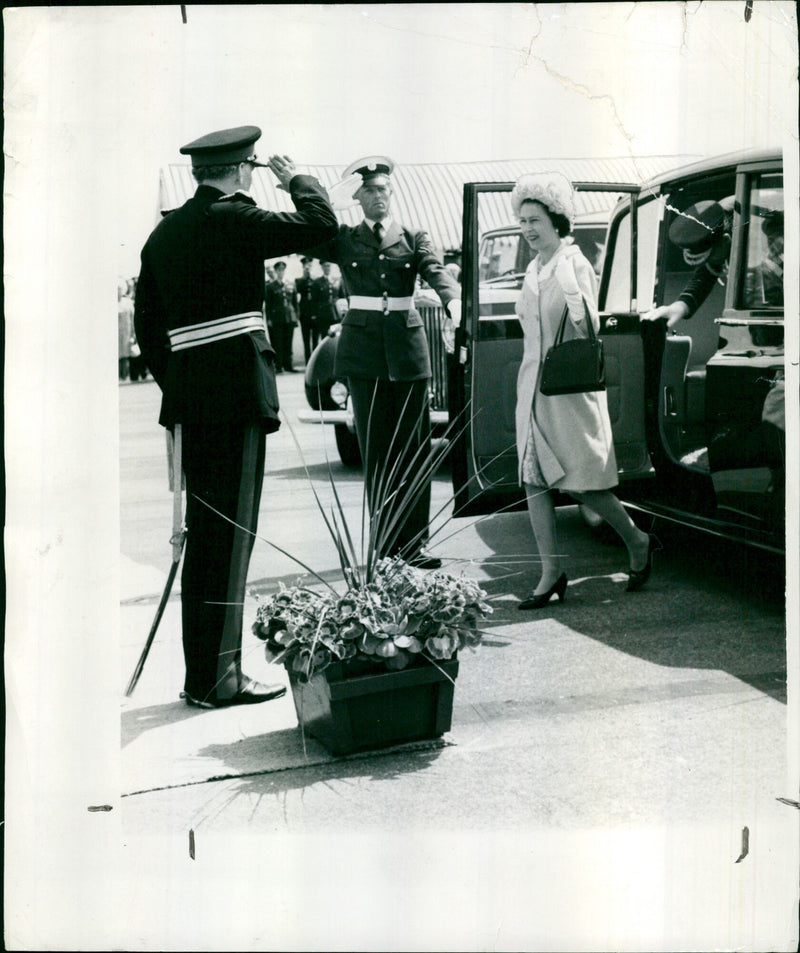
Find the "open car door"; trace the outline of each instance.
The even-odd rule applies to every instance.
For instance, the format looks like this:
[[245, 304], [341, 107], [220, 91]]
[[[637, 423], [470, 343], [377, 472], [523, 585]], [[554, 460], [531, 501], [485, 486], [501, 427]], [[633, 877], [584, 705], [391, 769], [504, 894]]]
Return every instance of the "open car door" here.
[[[467, 183], [464, 187], [464, 216], [462, 258], [463, 315], [450, 368], [449, 391], [449, 416], [453, 431], [452, 466], [456, 515], [481, 514], [524, 505], [524, 494], [519, 485], [515, 432], [516, 383], [523, 350], [522, 331], [515, 309], [529, 256], [523, 248], [524, 238], [501, 227], [514, 222], [510, 199], [513, 182], [497, 183]], [[614, 307], [601, 312], [601, 335], [604, 345], [608, 401], [621, 480], [649, 476], [652, 472], [645, 439], [644, 390], [644, 361], [637, 309], [637, 279], [649, 268], [651, 282], [654, 262], [642, 263], [637, 258], [636, 203], [609, 238], [628, 243], [624, 263], [610, 275], [604, 274], [601, 291]], [[636, 193], [638, 187], [613, 183], [575, 183], [578, 211], [601, 208], [608, 211], [620, 193]], [[594, 240], [591, 246], [582, 249], [592, 263], [603, 251]]]

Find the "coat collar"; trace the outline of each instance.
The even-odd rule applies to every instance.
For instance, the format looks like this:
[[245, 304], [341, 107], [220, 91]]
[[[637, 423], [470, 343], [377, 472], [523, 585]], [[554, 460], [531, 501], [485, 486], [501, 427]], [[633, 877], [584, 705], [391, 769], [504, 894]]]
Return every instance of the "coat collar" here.
[[[391, 224], [385, 232], [380, 247], [382, 249], [386, 248], [396, 243], [401, 239], [402, 235], [401, 229], [396, 220], [392, 219]], [[367, 221], [363, 220], [356, 229], [356, 235], [361, 241], [374, 247], [378, 247], [378, 242]]]
[[255, 201], [249, 193], [237, 190], [233, 193], [225, 194], [219, 188], [203, 183], [198, 186], [192, 199], [202, 204], [212, 204], [216, 202], [230, 202], [237, 201], [252, 205], [256, 205]]

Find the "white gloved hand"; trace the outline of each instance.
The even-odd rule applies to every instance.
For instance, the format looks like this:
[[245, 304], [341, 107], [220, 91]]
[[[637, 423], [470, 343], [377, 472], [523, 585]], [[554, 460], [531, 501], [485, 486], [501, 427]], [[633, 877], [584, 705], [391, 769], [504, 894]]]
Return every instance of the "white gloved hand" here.
[[445, 316], [441, 326], [441, 334], [443, 345], [447, 354], [453, 354], [455, 350], [455, 327], [453, 321], [449, 316]]
[[447, 303], [447, 312], [442, 323], [441, 332], [443, 342], [445, 349], [448, 354], [453, 354], [455, 350], [455, 331], [460, 326], [461, 318], [461, 299], [453, 299]]
[[455, 328], [459, 327], [461, 322], [461, 310], [462, 304], [460, 299], [453, 299], [447, 303], [447, 310]]
[[556, 264], [555, 271], [555, 277], [562, 291], [567, 298], [573, 297], [582, 295], [577, 280], [573, 264], [568, 256], [562, 255]]

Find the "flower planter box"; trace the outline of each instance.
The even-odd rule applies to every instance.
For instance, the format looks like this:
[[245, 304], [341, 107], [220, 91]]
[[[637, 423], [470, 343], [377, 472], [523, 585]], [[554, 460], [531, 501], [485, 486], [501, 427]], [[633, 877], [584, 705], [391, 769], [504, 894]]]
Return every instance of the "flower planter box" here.
[[450, 730], [455, 680], [458, 670], [458, 660], [452, 660], [394, 671], [382, 671], [370, 674], [354, 674], [341, 664], [334, 664], [304, 683], [290, 672], [290, 679], [298, 720], [305, 731], [323, 744], [331, 753], [339, 755], [411, 741], [435, 738]]

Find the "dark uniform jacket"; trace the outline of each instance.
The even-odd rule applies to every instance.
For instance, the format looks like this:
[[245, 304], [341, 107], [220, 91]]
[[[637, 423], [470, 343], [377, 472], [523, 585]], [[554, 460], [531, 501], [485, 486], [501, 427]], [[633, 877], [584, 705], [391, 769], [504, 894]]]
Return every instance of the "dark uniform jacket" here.
[[267, 431], [277, 429], [278, 399], [272, 360], [275, 355], [264, 328], [181, 350], [170, 351], [168, 331], [208, 321], [261, 311], [264, 299], [264, 260], [295, 251], [336, 234], [337, 223], [323, 187], [312, 176], [294, 175], [289, 188], [297, 212], [279, 213], [259, 209], [249, 194], [237, 193], [227, 196], [209, 184], [200, 185], [191, 199], [161, 220], [144, 246], [135, 302], [135, 330], [142, 354], [163, 394], [160, 423], [168, 427], [190, 415], [201, 424], [205, 419], [259, 420]]
[[293, 296], [293, 290], [287, 282], [275, 279], [265, 284], [265, 311], [269, 328], [277, 324], [290, 325], [295, 323]]
[[299, 278], [295, 279], [295, 300], [298, 313], [301, 320], [309, 319], [313, 316], [312, 301], [312, 287], [314, 279], [309, 276], [304, 275]]
[[326, 334], [331, 325], [339, 321], [339, 316], [336, 307], [336, 301], [340, 295], [338, 282], [324, 275], [314, 279], [311, 292], [312, 298], [312, 311], [315, 321], [315, 328], [321, 336]]
[[[314, 257], [336, 262], [340, 269], [346, 296], [393, 297], [413, 297], [418, 274], [436, 291], [444, 305], [461, 296], [460, 288], [435, 255], [427, 234], [422, 231], [410, 231], [392, 220], [380, 244], [366, 222], [354, 227], [340, 224], [337, 237], [313, 252]], [[406, 381], [428, 378], [431, 374], [428, 346], [422, 319], [414, 306], [384, 314], [382, 310], [365, 309], [354, 307], [351, 299], [350, 309], [343, 321], [336, 354], [335, 373], [337, 377], [354, 377]]]
[[684, 302], [689, 310], [686, 316], [687, 320], [694, 315], [709, 295], [717, 282], [723, 275], [730, 250], [731, 240], [729, 235], [725, 234], [715, 245], [708, 259], [696, 267], [687, 285], [677, 299]]

